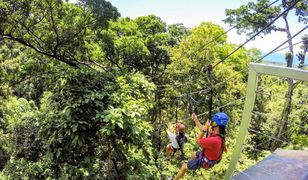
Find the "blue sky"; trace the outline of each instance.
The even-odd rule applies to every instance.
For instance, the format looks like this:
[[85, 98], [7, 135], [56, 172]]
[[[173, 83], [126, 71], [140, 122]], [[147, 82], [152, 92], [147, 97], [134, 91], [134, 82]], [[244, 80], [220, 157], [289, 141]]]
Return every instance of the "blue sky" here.
[[158, 15], [160, 17], [168, 24], [177, 23], [184, 23], [186, 27], [191, 27], [199, 25], [203, 21], [210, 21], [224, 25], [221, 21], [224, 16], [224, 9], [229, 8], [236, 8], [243, 4], [249, 2], [246, 0], [239, 1], [233, 0], [216, 0], [216, 2], [208, 0], [144, 0], [108, 0], [116, 7], [117, 7], [122, 16], [124, 17], [128, 16], [134, 18], [145, 15], [152, 14]]
[[[150, 14], [154, 14], [160, 16], [166, 22], [170, 24], [175, 22], [182, 23], [189, 27], [196, 26], [201, 22], [206, 20], [213, 19], [213, 23], [221, 20], [221, 17], [224, 17], [224, 9], [229, 8], [236, 8], [244, 4], [248, 4], [249, 0], [199, 0], [106, 0], [113, 4], [119, 11], [123, 18], [127, 16], [133, 18]], [[73, 3], [77, 2], [77, 0], [68, 0]], [[191, 19], [192, 16], [195, 19]]]

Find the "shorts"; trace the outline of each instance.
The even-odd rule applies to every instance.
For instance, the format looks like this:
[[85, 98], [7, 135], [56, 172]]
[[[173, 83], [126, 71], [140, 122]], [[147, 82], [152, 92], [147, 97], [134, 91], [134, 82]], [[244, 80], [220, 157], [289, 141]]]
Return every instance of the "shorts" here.
[[201, 151], [197, 152], [196, 151], [196, 155], [195, 159], [191, 160], [188, 161], [187, 165], [188, 169], [192, 170], [196, 170], [201, 168], [202, 166], [203, 168], [202, 163], [202, 159], [198, 157], [200, 156], [198, 155], [202, 155], [199, 153], [204, 153]]
[[171, 144], [171, 148], [173, 152], [175, 152], [181, 149], [179, 148], [174, 148]]

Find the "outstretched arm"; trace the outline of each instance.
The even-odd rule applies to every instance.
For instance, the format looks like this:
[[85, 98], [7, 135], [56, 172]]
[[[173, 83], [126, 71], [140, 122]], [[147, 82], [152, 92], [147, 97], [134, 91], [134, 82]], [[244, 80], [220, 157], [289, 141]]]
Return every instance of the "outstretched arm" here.
[[171, 125], [173, 126], [169, 126], [166, 130], [168, 132], [173, 133], [174, 128], [175, 130], [176, 125]]
[[209, 130], [210, 126], [210, 122], [208, 120], [204, 126], [202, 125], [196, 115], [196, 114], [193, 113], [191, 116], [192, 120], [194, 121], [196, 125], [199, 129], [201, 132], [199, 133], [197, 139], [196, 137], [196, 142], [200, 143], [200, 139], [203, 138], [203, 137], [206, 131], [207, 132]]
[[208, 130], [210, 126], [211, 125], [207, 123], [203, 126], [200, 122], [195, 113], [192, 113], [191, 117], [192, 119], [195, 123], [197, 127], [198, 127], [200, 131], [208, 131]]
[[204, 126], [203, 127], [203, 128], [206, 129], [201, 131], [196, 139], [196, 142], [200, 144], [200, 139], [203, 138], [203, 137], [206, 131], [207, 132], [209, 129], [211, 124], [209, 120], [208, 120]]

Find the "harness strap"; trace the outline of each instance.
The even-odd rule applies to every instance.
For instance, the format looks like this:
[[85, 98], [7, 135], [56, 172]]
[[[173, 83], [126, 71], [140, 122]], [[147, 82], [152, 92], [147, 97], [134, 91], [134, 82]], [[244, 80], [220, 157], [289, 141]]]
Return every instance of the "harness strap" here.
[[202, 151], [199, 155], [198, 159], [200, 160], [202, 161], [200, 161], [203, 167], [207, 169], [211, 168], [212, 167], [216, 164], [217, 164], [221, 161], [223, 152], [225, 147], [225, 144], [223, 139], [221, 139], [222, 141], [221, 147], [221, 151], [219, 156], [217, 160], [209, 160], [205, 157], [204, 152], [204, 148]]
[[178, 110], [179, 102], [178, 97], [176, 97], [176, 126], [178, 123]]
[[[207, 67], [207, 78], [209, 82], [210, 87], [210, 91], [209, 104], [208, 103], [209, 107], [208, 118], [211, 124], [212, 124], [212, 117], [213, 101], [213, 89], [211, 75], [212, 67], [213, 66], [209, 65]], [[209, 135], [208, 130], [206, 133], [206, 137], [210, 136]]]
[[201, 154], [200, 152], [198, 159], [199, 159], [202, 166], [203, 167], [207, 169], [212, 167], [216, 164], [219, 163], [220, 159], [218, 160], [208, 160], [205, 156], [203, 152]]
[[178, 143], [180, 151], [182, 149], [183, 149], [182, 145], [180, 141], [180, 137], [178, 135], [176, 138], [177, 143]]

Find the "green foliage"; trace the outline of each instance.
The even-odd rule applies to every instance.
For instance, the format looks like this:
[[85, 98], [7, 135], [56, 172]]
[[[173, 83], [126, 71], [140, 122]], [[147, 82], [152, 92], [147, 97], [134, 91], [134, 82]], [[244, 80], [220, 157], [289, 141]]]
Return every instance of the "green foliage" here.
[[168, 25], [168, 29], [167, 30], [170, 35], [171, 35], [171, 39], [169, 43], [172, 46], [178, 45], [180, 43], [181, 39], [188, 35], [189, 35], [190, 31], [190, 30], [183, 25], [184, 24], [178, 23], [176, 24]]
[[[64, 78], [59, 79], [54, 88], [53, 92], [45, 93], [39, 112], [34, 112], [35, 106], [33, 103], [28, 105], [26, 100], [21, 99], [19, 100], [8, 99], [4, 104], [4, 118], [7, 122], [11, 136], [10, 138], [10, 154], [12, 158], [3, 174], [9, 174], [13, 169], [16, 173], [20, 173], [29, 178], [51, 177], [55, 178], [60, 177], [84, 177], [91, 176], [96, 177], [113, 175], [107, 173], [108, 163], [103, 166], [96, 163], [97, 159], [104, 161], [108, 158], [106, 150], [110, 150], [109, 158], [115, 158], [122, 170], [118, 176], [128, 176], [137, 172], [133, 169], [142, 169], [149, 166], [149, 161], [153, 161], [150, 157], [142, 163], [145, 152], [147, 154], [151, 153], [151, 143], [148, 138], [152, 129], [146, 117], [148, 111], [152, 106], [150, 102], [153, 97], [154, 86], [146, 81], [142, 75], [138, 74], [128, 77], [120, 76], [115, 82], [115, 87], [112, 80], [102, 74], [84, 71], [73, 71]], [[44, 175], [40, 172], [47, 170], [41, 163], [51, 162], [47, 167], [51, 172]], [[153, 167], [150, 173], [144, 172], [147, 177], [153, 175]], [[35, 169], [37, 166], [41, 168], [37, 173]], [[132, 169], [126, 169], [124, 172], [125, 167], [135, 167]], [[125, 161], [118, 161], [124, 157]], [[98, 149], [106, 149], [103, 151], [98, 151]], [[101, 170], [103, 174], [96, 172]], [[118, 153], [123, 154], [122, 158]], [[94, 168], [98, 166], [101, 168]]]
[[[190, 35], [186, 37], [178, 47], [173, 48], [171, 52], [173, 59], [172, 63], [168, 67], [167, 73], [170, 73], [170, 81], [174, 84], [186, 84], [190, 81], [190, 89], [204, 89], [209, 86], [206, 73], [202, 73], [202, 69], [208, 65], [217, 63], [235, 48], [235, 45], [226, 44], [226, 36], [221, 36], [214, 42], [210, 42], [215, 38], [222, 33], [222, 29], [218, 26], [210, 23], [202, 23], [201, 25], [193, 29], [192, 30]], [[245, 86], [246, 76], [245, 72], [239, 72], [242, 68], [246, 68], [248, 64], [252, 59], [254, 57], [259, 55], [256, 50], [250, 50], [242, 49], [227, 60], [213, 71], [213, 84], [222, 83], [220, 86], [215, 87], [214, 108], [233, 100], [240, 99], [238, 98], [246, 92], [244, 90]], [[199, 113], [207, 112], [208, 108], [206, 99], [208, 94], [202, 93], [192, 96], [200, 102], [196, 107]], [[178, 93], [185, 93], [188, 87], [184, 86]], [[238, 75], [229, 80], [227, 80], [236, 73]], [[221, 101], [218, 101], [218, 94], [220, 97]], [[229, 107], [228, 111], [233, 112]], [[169, 92], [169, 89], [165, 90]]]
[[[89, 12], [90, 10], [68, 3], [64, 3], [58, 0], [38, 1], [35, 0], [30, 2], [26, 1], [6, 1], [1, 4], [1, 13], [3, 18], [0, 22], [1, 26], [0, 32], [2, 37], [18, 42], [23, 45], [32, 49], [39, 53], [50, 57], [74, 67], [78, 67], [83, 65], [86, 63], [93, 63], [94, 59], [89, 56], [89, 49], [86, 42], [92, 41], [96, 37], [95, 34], [96, 26], [94, 22], [94, 15]], [[12, 29], [11, 25], [15, 26]], [[110, 6], [111, 9], [114, 8]]]
[[41, 122], [40, 127], [42, 127], [40, 133], [43, 138], [47, 140], [47, 149], [49, 149], [48, 153], [51, 160], [58, 159], [61, 163], [65, 162], [69, 164], [76, 165], [83, 161], [86, 156], [93, 157], [93, 149], [98, 139], [97, 132], [101, 125], [99, 116], [97, 116], [97, 112], [103, 111], [107, 105], [108, 102], [109, 84], [105, 77], [97, 73], [79, 72], [72, 72], [72, 75], [58, 80], [58, 86], [55, 86], [55, 92], [50, 98], [46, 97], [41, 107], [43, 121]]
[[[239, 34], [243, 33], [247, 33], [249, 35], [254, 35], [254, 33], [260, 30], [264, 27], [268, 25], [271, 21], [279, 15], [280, 11], [280, 7], [276, 6], [268, 7], [270, 2], [269, 0], [262, 0], [255, 3], [250, 1], [247, 5], [243, 5], [239, 8], [235, 9], [226, 9], [225, 12], [227, 17], [224, 21], [224, 22], [236, 27], [238, 31]], [[266, 35], [276, 28], [276, 25], [272, 25], [264, 31], [262, 33]]]
[[154, 15], [150, 15], [148, 16], [138, 17], [136, 20], [138, 27], [144, 36], [154, 35], [157, 34], [166, 32], [166, 23], [164, 22], [158, 17]]
[[[250, 36], [254, 35], [257, 32], [268, 25], [272, 21], [282, 12], [291, 6], [295, 1], [291, 0], [292, 1], [283, 0], [281, 5], [277, 5], [273, 4], [274, 5], [268, 6], [271, 4], [269, 0], [261, 0], [256, 2], [250, 2], [249, 1], [247, 5], [243, 5], [236, 9], [225, 9], [225, 13], [227, 17], [224, 22], [236, 27], [239, 34], [245, 33]], [[295, 14], [298, 18], [298, 22], [306, 24], [307, 22], [307, 4], [303, 1], [298, 1], [293, 9], [295, 9]], [[271, 25], [262, 32], [263, 35], [269, 34], [274, 31], [280, 31], [285, 32], [289, 30], [277, 27], [274, 23]], [[284, 14], [284, 19], [286, 19], [289, 12]]]
[[297, 85], [294, 94], [293, 110], [290, 115], [291, 123], [289, 130], [291, 131], [290, 137], [291, 135], [291, 139], [292, 144], [290, 146], [291, 149], [304, 149], [308, 147], [308, 142], [307, 138], [308, 126], [307, 127], [308, 122], [307, 105], [308, 105], [307, 98], [307, 93], [308, 95], [307, 88], [307, 83], [301, 83]]
[[[202, 121], [207, 120], [208, 104], [208, 94], [206, 90], [211, 85], [204, 71], [208, 65], [216, 64], [229, 55], [238, 45], [227, 43], [227, 37], [222, 27], [208, 22], [201, 23], [198, 27], [189, 29], [180, 24], [168, 25], [155, 15], [142, 16], [135, 19], [121, 18], [117, 10], [109, 2], [102, 0], [80, 0], [77, 4], [67, 3], [60, 0], [33, 1], [15, 1], [7, 0], [0, 3], [0, 36], [5, 40], [0, 43], [0, 159], [1, 179], [80, 179], [164, 179], [175, 175], [182, 164], [176, 155], [171, 161], [163, 161], [165, 145], [169, 143], [163, 127], [175, 123], [175, 108], [178, 110], [178, 121], [187, 125], [189, 141], [185, 146], [185, 159], [189, 158], [191, 150], [201, 150], [194, 140], [199, 130], [193, 126], [187, 109], [189, 104], [185, 94], [189, 90], [204, 90], [193, 94], [195, 109], [198, 114], [203, 114]], [[259, 50], [242, 48], [212, 70], [212, 81], [214, 85], [214, 113], [221, 107], [232, 118], [227, 128], [227, 146], [229, 150], [218, 165], [208, 171], [187, 172], [185, 179], [222, 179], [227, 168], [235, 142], [235, 136], [240, 123], [247, 74], [244, 70], [250, 62], [261, 56]], [[282, 148], [307, 149], [307, 97], [306, 84], [296, 83], [294, 93], [293, 109], [290, 113], [290, 119], [293, 123], [288, 126], [289, 130], [284, 137], [289, 137], [290, 144], [282, 144]], [[261, 112], [252, 118], [252, 127], [260, 131], [274, 134], [280, 124], [276, 120], [282, 110], [283, 100], [258, 94], [255, 110]], [[239, 164], [238, 171], [245, 169], [265, 157], [272, 142], [265, 134], [261, 135], [253, 134], [249, 136]], [[264, 0], [230, 12], [229, 22], [236, 23], [235, 15], [243, 14], [246, 20], [258, 22], [252, 26], [243, 21], [239, 28], [257, 29], [262, 27], [280, 11], [276, 6], [263, 13], [249, 14], [250, 9], [258, 10], [267, 5], [270, 1]], [[282, 96], [288, 85], [284, 82], [269, 86], [268, 93]], [[266, 86], [275, 82], [276, 78], [261, 77], [260, 86]], [[254, 148], [259, 148], [262, 152], [256, 153]], [[302, 8], [307, 7], [299, 3]], [[176, 100], [178, 96], [178, 106]]]
[[104, 28], [108, 27], [108, 21], [111, 20], [115, 20], [120, 17], [120, 13], [117, 10], [110, 2], [103, 0], [80, 0], [81, 4], [84, 5], [89, 8], [94, 15], [95, 21], [96, 19], [95, 25], [96, 23], [96, 28]]
[[127, 172], [121, 175], [125, 175], [129, 180], [137, 176], [146, 179], [152, 176], [155, 171], [153, 167], [154, 160], [152, 154], [151, 142], [149, 138], [150, 133], [154, 130], [149, 122], [150, 119], [146, 116], [149, 110], [153, 105], [152, 101], [154, 97], [153, 92], [154, 88], [153, 84], [147, 82], [147, 81], [141, 74], [137, 74], [129, 78], [122, 76], [118, 77], [116, 81], [118, 88], [112, 95], [110, 99], [111, 105], [104, 113], [104, 121], [107, 125], [99, 130], [103, 136], [108, 136], [114, 138], [113, 146], [117, 146], [113, 156], [120, 156], [122, 153], [126, 155], [118, 165], [127, 170]]
[[103, 49], [106, 51], [106, 58], [112, 62], [119, 69], [123, 72], [134, 72], [139, 71], [148, 76], [156, 83], [159, 81], [159, 77], [161, 77], [165, 69], [166, 65], [170, 63], [168, 51], [168, 44], [170, 41], [170, 35], [166, 31], [166, 24], [157, 17], [153, 15], [140, 17], [134, 20], [127, 18], [121, 18], [116, 21], [110, 23], [110, 29], [101, 31], [101, 36], [107, 39], [108, 43]]
[[51, 162], [44, 162], [40, 161], [34, 162], [28, 161], [25, 159], [11, 159], [8, 164], [7, 164], [5, 169], [0, 176], [1, 178], [6, 179], [20, 179], [21, 176], [25, 179], [53, 179], [51, 178], [45, 178], [47, 177], [51, 177], [52, 175], [52, 171], [50, 166]]
[[[210, 85], [206, 75], [202, 70], [208, 65], [217, 63], [235, 49], [237, 45], [227, 44], [226, 36], [221, 36], [214, 41], [212, 40], [224, 32], [220, 27], [211, 23], [203, 23], [197, 27], [192, 29], [190, 34], [184, 37], [179, 45], [171, 49], [172, 61], [170, 65], [168, 65], [166, 73], [167, 79], [165, 82], [175, 86], [164, 87], [165, 97], [162, 101], [168, 105], [164, 111], [164, 122], [175, 122], [174, 112], [175, 108], [175, 100], [173, 97], [181, 95], [186, 93], [188, 88], [195, 90], [198, 89], [202, 90]], [[255, 49], [250, 50], [242, 49], [212, 71], [213, 80], [213, 84], [221, 84], [215, 87], [214, 100], [214, 112], [219, 110], [217, 107], [231, 103], [223, 109], [231, 118], [228, 128], [227, 137], [227, 145], [229, 149], [228, 153], [224, 154], [224, 158], [219, 164], [209, 171], [200, 170], [194, 173], [190, 172], [186, 173], [185, 178], [190, 179], [202, 178], [203, 179], [222, 179], [228, 166], [228, 161], [232, 153], [232, 147], [235, 141], [234, 137], [239, 124], [241, 116], [242, 98], [245, 94], [245, 85], [247, 74], [241, 70], [247, 68], [249, 62], [260, 56], [260, 52]], [[187, 109], [188, 101], [186, 98], [179, 98], [179, 121], [188, 125], [188, 134], [191, 140], [185, 148], [186, 158], [189, 158], [191, 150], [200, 150], [200, 147], [194, 142], [194, 138], [199, 131], [191, 129], [190, 120]], [[198, 114], [208, 113], [208, 94], [204, 92], [193, 94], [193, 98], [198, 101], [193, 104]], [[163, 163], [162, 173], [167, 177], [174, 176], [182, 164], [175, 160], [168, 163]], [[246, 168], [256, 162], [251, 157], [251, 161], [245, 161], [241, 168]], [[245, 159], [250, 159], [249, 155], [245, 155]], [[203, 118], [203, 122], [207, 118], [206, 114]]]
[[[33, 173], [38, 175], [42, 172], [37, 172], [36, 169], [41, 167], [31, 164], [36, 161], [41, 157], [44, 152], [44, 148], [42, 146], [42, 140], [38, 137], [37, 110], [33, 102], [29, 102], [22, 98], [9, 97], [1, 102], [1, 108], [3, 115], [3, 119], [1, 118], [4, 121], [5, 127], [1, 137], [1, 145], [6, 151], [9, 156], [10, 154], [10, 159], [8, 162], [4, 171], [4, 174], [9, 174], [8, 178], [16, 179], [22, 176], [25, 171], [29, 172], [29, 178], [34, 176], [30, 175]], [[15, 157], [20, 163], [16, 163]], [[26, 174], [25, 177], [28, 177]]]

